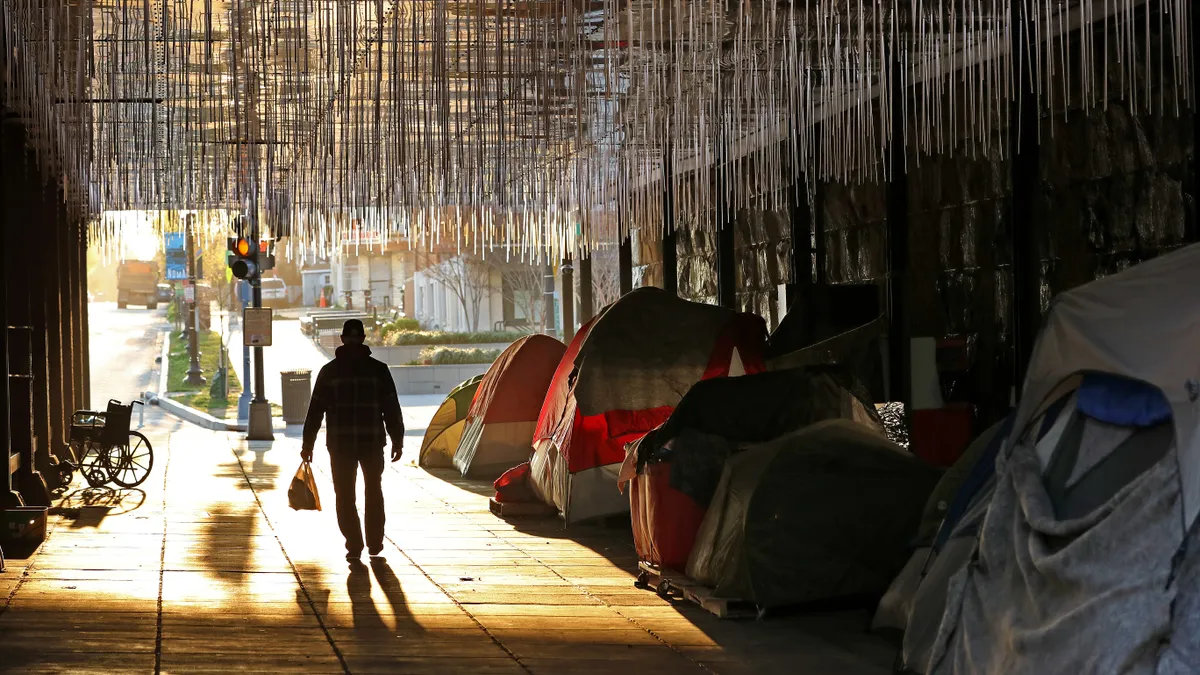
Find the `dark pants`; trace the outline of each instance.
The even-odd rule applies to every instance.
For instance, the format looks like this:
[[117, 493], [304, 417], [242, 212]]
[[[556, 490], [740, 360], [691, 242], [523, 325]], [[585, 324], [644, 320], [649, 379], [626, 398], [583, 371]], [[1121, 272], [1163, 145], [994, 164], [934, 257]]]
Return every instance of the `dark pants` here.
[[381, 480], [385, 465], [384, 450], [380, 449], [361, 452], [331, 452], [331, 467], [336, 499], [336, 513], [339, 527], [345, 539], [347, 552], [351, 554], [361, 554], [363, 547], [363, 533], [356, 506], [356, 482], [360, 465], [364, 476], [366, 542], [369, 549], [377, 551], [382, 549], [385, 523], [384, 504]]

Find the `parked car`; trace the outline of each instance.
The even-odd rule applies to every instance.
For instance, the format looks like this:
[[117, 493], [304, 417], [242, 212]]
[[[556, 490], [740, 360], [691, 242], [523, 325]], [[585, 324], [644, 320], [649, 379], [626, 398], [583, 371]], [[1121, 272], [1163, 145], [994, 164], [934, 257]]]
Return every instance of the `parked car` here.
[[161, 303], [168, 303], [174, 298], [174, 290], [171, 284], [161, 283], [157, 285], [157, 301]]
[[261, 288], [263, 305], [273, 307], [286, 306], [288, 302], [287, 286], [283, 280], [275, 277], [263, 278], [261, 281]]

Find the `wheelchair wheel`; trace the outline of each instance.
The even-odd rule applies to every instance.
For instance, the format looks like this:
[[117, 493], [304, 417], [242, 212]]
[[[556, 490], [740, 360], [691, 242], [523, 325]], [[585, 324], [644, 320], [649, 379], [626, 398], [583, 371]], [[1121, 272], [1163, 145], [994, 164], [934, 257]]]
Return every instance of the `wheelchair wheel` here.
[[114, 449], [112, 463], [114, 467], [112, 481], [123, 488], [133, 488], [144, 482], [149, 475], [153, 465], [153, 450], [150, 442], [145, 436], [138, 432], [130, 431], [127, 445]]
[[91, 487], [100, 487], [112, 480], [111, 457], [113, 453], [110, 449], [93, 442], [87, 442], [83, 449], [83, 454], [79, 466], [80, 472]]

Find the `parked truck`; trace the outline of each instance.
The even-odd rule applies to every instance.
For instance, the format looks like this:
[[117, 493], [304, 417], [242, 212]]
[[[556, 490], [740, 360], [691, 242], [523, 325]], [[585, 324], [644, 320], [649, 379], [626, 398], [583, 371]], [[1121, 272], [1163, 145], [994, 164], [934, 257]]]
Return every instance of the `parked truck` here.
[[117, 282], [118, 292], [117, 303], [119, 309], [125, 309], [129, 304], [144, 305], [149, 309], [156, 309], [158, 300], [157, 298], [159, 277], [157, 264], [151, 261], [126, 261], [119, 266], [117, 274]]

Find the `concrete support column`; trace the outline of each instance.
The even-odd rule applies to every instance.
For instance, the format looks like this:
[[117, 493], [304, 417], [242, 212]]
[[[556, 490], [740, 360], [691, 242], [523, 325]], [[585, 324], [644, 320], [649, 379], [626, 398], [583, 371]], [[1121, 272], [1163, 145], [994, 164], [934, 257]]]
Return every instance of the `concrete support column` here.
[[67, 427], [70, 416], [75, 409], [75, 383], [72, 305], [73, 288], [71, 282], [70, 232], [69, 213], [66, 203], [66, 192], [58, 185], [54, 191], [56, 232], [55, 243], [55, 266], [49, 271], [55, 280], [55, 296], [51, 304], [58, 314], [52, 328], [57, 334], [57, 353], [60, 372], [58, 381], [59, 397], [50, 401], [56, 411], [50, 419], [55, 426], [51, 450], [59, 459], [66, 456], [65, 449], [68, 433]]
[[[909, 214], [908, 179], [905, 160], [905, 117], [900, 110], [906, 94], [901, 84], [901, 78], [896, 75], [893, 79], [891, 99], [894, 110], [892, 116], [891, 141], [888, 151], [889, 182], [887, 188], [887, 308], [889, 320], [889, 359], [888, 399], [910, 403], [910, 334], [907, 287], [909, 256]], [[893, 53], [892, 66], [898, 73], [900, 66], [899, 59]]]
[[86, 319], [87, 304], [86, 285], [86, 250], [84, 245], [83, 224], [75, 222], [70, 230], [69, 251], [72, 263], [72, 298], [73, 330], [72, 339], [74, 346], [75, 396], [76, 408], [83, 409], [88, 408], [86, 391], [89, 378], [85, 356], [85, 350], [87, 335], [84, 328]]
[[674, 295], [678, 295], [678, 277], [677, 234], [675, 225], [673, 171], [672, 152], [668, 146], [663, 158], [661, 257], [663, 273], [663, 289]]
[[34, 463], [39, 469], [48, 463], [48, 444], [51, 436], [50, 423], [50, 396], [52, 378], [58, 374], [57, 369], [51, 370], [51, 356], [48, 335], [50, 323], [46, 290], [49, 265], [53, 265], [48, 243], [56, 226], [52, 217], [52, 200], [44, 183], [33, 152], [26, 152], [28, 194], [33, 198], [31, 217], [25, 221], [22, 250], [28, 263], [26, 280], [30, 288], [30, 315], [28, 324], [32, 329], [33, 389], [33, 430], [36, 441], [34, 447]]
[[1012, 294], [1010, 301], [1012, 312], [1013, 383], [1014, 399], [1019, 398], [1025, 374], [1041, 322], [1040, 267], [1034, 220], [1039, 188], [1039, 164], [1038, 127], [1040, 122], [1032, 72], [1025, 56], [1033, 23], [1022, 11], [1023, 3], [1013, 3], [1013, 52], [1021, 58], [1018, 70], [1018, 96], [1014, 102], [1011, 118], [1016, 126], [1010, 133], [1011, 178]]
[[41, 297], [45, 307], [44, 319], [41, 328], [45, 336], [46, 347], [46, 391], [47, 435], [39, 438], [36, 459], [37, 468], [45, 476], [49, 475], [51, 455], [60, 453], [65, 435], [63, 431], [65, 398], [64, 394], [63, 319], [60, 251], [64, 225], [62, 221], [63, 210], [59, 192], [53, 184], [43, 184], [45, 226], [39, 233], [40, 246], [44, 251], [39, 276], [42, 282]]
[[595, 312], [593, 291], [592, 260], [590, 252], [580, 259], [578, 264], [579, 294], [579, 320], [582, 325], [593, 317]]
[[[10, 408], [11, 402], [9, 383], [10, 376], [8, 327], [11, 321], [8, 305], [9, 267], [7, 263], [10, 254], [0, 249], [0, 475], [0, 508], [18, 506], [21, 502], [10, 467], [14, 450], [10, 420]], [[14, 160], [20, 156], [21, 149], [11, 147], [9, 134], [4, 121], [4, 111], [0, 107], [0, 248], [8, 249], [8, 233], [13, 225], [11, 215], [17, 205], [10, 201], [11, 189], [6, 188], [20, 180], [20, 172]]]
[[90, 367], [90, 333], [87, 266], [88, 232], [86, 224], [80, 223], [79, 230], [78, 252], [80, 279], [79, 283], [80, 303], [80, 323], [79, 332], [81, 344], [80, 356], [82, 397], [80, 407], [84, 409], [92, 409]]

